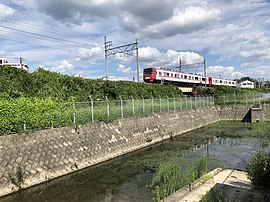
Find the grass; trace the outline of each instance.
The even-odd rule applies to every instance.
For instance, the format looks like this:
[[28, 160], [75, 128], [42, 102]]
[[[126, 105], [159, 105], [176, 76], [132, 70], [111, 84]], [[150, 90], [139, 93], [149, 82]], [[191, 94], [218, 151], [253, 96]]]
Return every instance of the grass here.
[[208, 160], [206, 156], [201, 156], [200, 159], [191, 162], [187, 160], [185, 162], [184, 160], [176, 162], [174, 161], [166, 162], [161, 164], [156, 171], [149, 185], [145, 186], [151, 189], [152, 193], [152, 201], [159, 201], [179, 189], [187, 185], [193, 183], [197, 179], [206, 174], [208, 169]]

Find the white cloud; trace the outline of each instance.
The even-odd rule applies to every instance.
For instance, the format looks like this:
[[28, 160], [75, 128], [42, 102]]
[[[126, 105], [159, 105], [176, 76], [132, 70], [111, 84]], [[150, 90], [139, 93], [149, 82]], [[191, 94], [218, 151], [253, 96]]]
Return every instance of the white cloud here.
[[240, 72], [235, 70], [235, 67], [231, 66], [225, 66], [227, 67], [221, 66], [211, 66], [207, 67], [207, 75], [210, 76], [220, 78], [233, 79], [242, 77], [246, 74], [244, 74]]
[[131, 67], [126, 67], [122, 64], [119, 64], [117, 69], [116, 70], [122, 73], [134, 73], [134, 70], [133, 72]]
[[73, 69], [73, 65], [66, 60], [63, 60], [60, 65], [59, 65], [55, 68], [51, 68], [52, 70], [57, 71], [63, 73], [64, 73], [69, 70], [72, 70]]
[[155, 24], [147, 27], [143, 30], [150, 35], [163, 35], [167, 37], [168, 37], [179, 34], [180, 33], [184, 34], [195, 31], [212, 24], [215, 20], [216, 21], [221, 13], [221, 10], [215, 8], [209, 9], [201, 7], [196, 7], [190, 6], [183, 9], [179, 9], [179, 8], [174, 10], [174, 15], [169, 19], [160, 23]]
[[204, 60], [202, 56], [197, 53], [193, 52], [187, 52], [189, 51], [184, 52], [180, 51], [180, 52], [173, 50], [170, 49], [165, 52], [160, 52], [157, 48], [153, 47], [144, 47], [146, 48], [141, 48], [139, 49], [139, 53], [140, 61], [150, 66], [155, 65], [155, 66], [174, 67], [179, 66], [179, 60], [181, 59], [182, 64], [189, 64], [200, 63]]
[[97, 58], [104, 57], [103, 55], [103, 51], [101, 47], [95, 47], [91, 48], [79, 48], [78, 50], [78, 54], [76, 58], [76, 61], [84, 61], [95, 60], [92, 58]]
[[7, 6], [3, 4], [0, 4], [0, 12], [1, 10], [0, 15], [0, 20], [4, 18], [8, 17], [14, 14], [15, 12], [15, 10], [10, 7]]
[[109, 80], [114, 81], [122, 81], [120, 80], [125, 81], [132, 81], [132, 79], [130, 77], [126, 76], [109, 76]]

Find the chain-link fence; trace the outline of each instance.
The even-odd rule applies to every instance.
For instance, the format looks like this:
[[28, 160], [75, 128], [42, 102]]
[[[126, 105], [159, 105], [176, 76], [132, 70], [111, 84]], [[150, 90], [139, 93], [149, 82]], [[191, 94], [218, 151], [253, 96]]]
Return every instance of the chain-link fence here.
[[206, 97], [180, 97], [168, 98], [170, 97], [162, 98], [161, 97], [157, 98], [145, 99], [142, 97], [139, 99], [134, 99], [132, 96], [131, 99], [125, 100], [120, 98], [119, 100], [111, 100], [95, 101], [91, 99], [89, 102], [80, 102], [74, 103], [73, 124], [80, 124], [89, 122], [108, 121], [120, 118], [124, 118], [134, 116], [140, 116], [163, 112], [184, 110], [187, 109], [192, 109], [200, 107], [207, 107], [215, 104], [214, 97], [210, 96]]
[[[18, 109], [10, 113], [10, 110], [6, 109], [5, 115], [1, 116], [0, 126], [1, 125], [0, 133], [4, 134], [21, 132], [40, 129], [60, 127], [64, 126], [88, 123], [93, 123], [101, 121], [108, 122], [116, 119], [136, 116], [140, 116], [171, 111], [179, 111], [189, 109], [195, 109], [201, 107], [207, 107], [215, 105], [246, 104], [262, 103], [266, 100], [261, 99], [261, 95], [255, 94], [251, 94], [239, 95], [236, 94], [228, 96], [228, 95], [212, 97], [214, 96], [196, 97], [175, 97], [171, 98], [167, 97], [152, 97], [148, 100], [143, 97], [139, 98], [122, 99], [121, 97], [117, 100], [94, 100], [90, 97], [87, 102], [62, 102], [49, 104], [45, 101], [38, 105], [30, 103], [17, 107]], [[13, 108], [17, 108], [14, 105]]]
[[234, 94], [218, 96], [215, 96], [215, 104], [218, 105], [229, 105], [244, 104], [249, 105], [247, 104], [264, 103], [266, 102], [270, 99], [264, 99], [262, 95], [264, 94], [255, 93], [251, 92], [250, 93], [242, 94]]

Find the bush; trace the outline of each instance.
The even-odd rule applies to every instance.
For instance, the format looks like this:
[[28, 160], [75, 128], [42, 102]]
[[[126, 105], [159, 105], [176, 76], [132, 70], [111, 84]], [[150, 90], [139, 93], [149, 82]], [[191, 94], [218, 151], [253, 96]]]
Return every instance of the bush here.
[[251, 181], [255, 188], [262, 189], [269, 189], [270, 187], [270, 155], [268, 154], [264, 151], [259, 151], [250, 158], [248, 162], [246, 167], [247, 171], [247, 175], [248, 177]]

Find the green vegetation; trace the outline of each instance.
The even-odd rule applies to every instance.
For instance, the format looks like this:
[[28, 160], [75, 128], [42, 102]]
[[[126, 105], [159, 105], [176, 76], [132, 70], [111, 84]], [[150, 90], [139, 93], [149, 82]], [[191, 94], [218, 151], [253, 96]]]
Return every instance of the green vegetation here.
[[124, 99], [131, 99], [131, 95], [135, 98], [140, 98], [143, 96], [144, 98], [159, 97], [178, 97], [183, 94], [175, 86], [167, 85], [152, 85], [141, 83], [122, 81], [114, 81], [92, 80], [74, 76], [62, 75], [60, 73], [52, 72], [39, 68], [36, 72], [30, 73], [14, 67], [4, 66], [0, 68], [0, 98], [5, 99], [24, 97], [30, 97], [43, 98], [52, 97], [56, 99], [68, 101], [71, 97], [76, 101], [86, 101], [90, 95], [95, 100], [105, 100], [107, 96], [109, 100], [115, 99], [119, 99], [120, 95]]
[[[168, 85], [149, 84], [123, 81], [114, 81], [92, 80], [80, 77], [70, 76], [48, 71], [41, 68], [32, 73], [13, 67], [3, 66], [0, 70], [0, 134], [16, 133], [28, 130], [56, 127], [87, 123], [95, 121], [110, 121], [118, 118], [125, 117], [146, 115], [157, 112], [195, 108], [202, 106], [212, 105], [214, 100], [210, 97], [208, 98], [204, 97], [193, 97], [184, 98], [180, 90], [174, 86]], [[235, 103], [235, 92], [241, 99], [243, 104], [248, 92], [253, 96], [254, 91], [225, 87], [214, 87], [198, 89], [198, 95], [212, 94], [216, 96], [215, 101], [217, 103]], [[223, 94], [226, 94], [226, 102], [224, 100]], [[91, 99], [94, 101], [92, 104]]]
[[246, 167], [248, 177], [251, 181], [255, 188], [267, 190], [270, 188], [270, 180], [269, 182], [270, 176], [270, 155], [265, 152], [266, 151], [261, 150], [253, 155], [249, 160]]
[[207, 173], [208, 167], [208, 161], [206, 156], [202, 156], [201, 158], [196, 161], [192, 162], [174, 162], [176, 161], [162, 163], [158, 168], [153, 177], [151, 183], [146, 187], [151, 188], [152, 192], [152, 201], [159, 201], [177, 190], [189, 184], [193, 183], [197, 179]]

